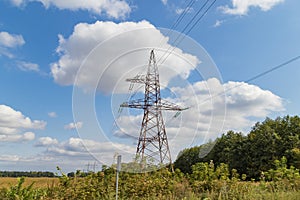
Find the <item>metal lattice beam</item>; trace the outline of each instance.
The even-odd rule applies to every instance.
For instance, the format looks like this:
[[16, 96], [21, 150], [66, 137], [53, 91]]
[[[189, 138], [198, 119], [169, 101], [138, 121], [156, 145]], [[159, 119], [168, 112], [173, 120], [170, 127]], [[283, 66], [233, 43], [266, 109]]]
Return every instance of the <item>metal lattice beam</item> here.
[[147, 73], [145, 76], [137, 76], [133, 78], [125, 80], [134, 83], [138, 83], [145, 84], [145, 91], [143, 99], [138, 99], [126, 102], [120, 105], [122, 107], [134, 108], [139, 109], [143, 109], [144, 113], [138, 141], [136, 153], [136, 157], [139, 162], [143, 162], [145, 159], [149, 160], [153, 160], [157, 163], [164, 164], [170, 164], [172, 163], [170, 151], [166, 132], [165, 125], [162, 114], [162, 110], [175, 111], [182, 111], [188, 108], [183, 108], [173, 103], [161, 99], [160, 89], [159, 74], [154, 52], [154, 50], [151, 50]]

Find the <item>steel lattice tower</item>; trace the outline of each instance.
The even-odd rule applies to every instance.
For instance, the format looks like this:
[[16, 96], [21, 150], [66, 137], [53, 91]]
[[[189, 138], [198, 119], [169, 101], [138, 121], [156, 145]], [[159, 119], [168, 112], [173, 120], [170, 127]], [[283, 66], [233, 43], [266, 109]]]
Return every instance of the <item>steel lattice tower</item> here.
[[159, 74], [154, 52], [154, 50], [151, 50], [150, 57], [148, 65], [147, 74], [144, 76], [137, 76], [133, 78], [125, 80], [134, 83], [138, 83], [145, 84], [145, 91], [144, 98], [142, 99], [131, 100], [131, 101], [121, 104], [121, 107], [126, 107], [139, 109], [143, 109], [144, 113], [137, 145], [136, 156], [137, 161], [141, 163], [142, 162], [150, 160], [153, 162], [163, 164], [170, 164], [172, 163], [165, 126], [162, 114], [162, 110], [177, 111], [181, 111], [185, 109], [177, 105], [162, 99], [161, 98], [159, 76]]

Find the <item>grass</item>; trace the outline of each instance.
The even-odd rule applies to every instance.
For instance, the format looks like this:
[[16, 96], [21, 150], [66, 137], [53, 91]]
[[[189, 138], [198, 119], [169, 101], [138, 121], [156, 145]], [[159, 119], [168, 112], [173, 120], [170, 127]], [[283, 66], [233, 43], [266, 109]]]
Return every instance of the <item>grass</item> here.
[[[299, 181], [298, 179], [293, 182], [286, 180], [267, 182], [263, 181], [257, 182], [251, 182], [235, 180], [228, 180], [198, 181], [190, 182], [185, 178], [173, 177], [175, 174], [165, 174], [162, 172], [157, 172], [150, 175], [148, 174], [121, 174], [119, 188], [119, 196], [120, 200], [130, 199], [131, 200], [154, 200], [158, 199], [179, 200], [198, 200], [202, 199], [209, 200], [274, 200], [296, 200], [300, 199]], [[7, 200], [48, 200], [52, 199], [59, 200], [71, 200], [76, 199], [80, 200], [93, 199], [109, 200], [115, 198], [115, 175], [113, 170], [105, 173], [101, 172], [90, 175], [86, 177], [78, 177], [72, 178], [64, 176], [57, 178], [32, 178], [28, 177], [24, 179], [12, 178], [0, 178], [0, 199]]]
[[[59, 184], [59, 180], [58, 178], [40, 177], [26, 177], [23, 186], [27, 187], [33, 183], [33, 188], [46, 188], [54, 186], [56, 186]], [[6, 177], [0, 177], [0, 188], [7, 188], [7, 189], [17, 184], [18, 182], [18, 178]]]

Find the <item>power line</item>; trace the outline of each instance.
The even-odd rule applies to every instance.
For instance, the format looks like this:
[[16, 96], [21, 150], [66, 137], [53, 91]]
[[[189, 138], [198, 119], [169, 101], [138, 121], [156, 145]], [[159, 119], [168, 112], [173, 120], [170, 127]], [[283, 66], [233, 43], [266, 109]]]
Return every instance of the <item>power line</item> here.
[[[192, 31], [195, 26], [199, 23], [208, 12], [211, 8], [216, 2], [218, 0], [213, 0], [209, 6], [208, 7], [197, 20], [193, 24], [193, 22], [203, 10], [206, 7], [210, 0], [206, 0], [206, 1], [200, 8], [197, 12], [187, 24], [182, 31], [182, 33], [185, 35], [181, 35], [177, 36], [177, 37], [174, 42], [175, 46], [174, 44], [173, 49], [171, 45], [167, 50], [166, 53], [163, 54], [163, 56], [161, 56], [157, 63], [159, 63], [162, 58], [166, 55], [167, 55], [160, 64], [163, 64], [166, 60], [171, 54], [178, 46], [186, 36], [187, 35]], [[185, 34], [184, 32], [188, 29], [188, 30]], [[189, 28], [189, 27], [191, 24], [193, 25]], [[169, 52], [170, 48], [172, 48], [171, 51], [170, 50]], [[177, 41], [177, 45], [176, 43]]]
[[[183, 10], [183, 12], [181, 13], [173, 24], [168, 31], [166, 35], [166, 37], [170, 37], [172, 34], [172, 30], [176, 29], [177, 27], [181, 22], [186, 15], [190, 10], [196, 1], [197, 0], [190, 0], [190, 1], [185, 7]], [[159, 44], [160, 44], [159, 46], [161, 47], [161, 42], [162, 44], [163, 37], [161, 41]], [[189, 0], [186, 0], [185, 3], [188, 1]]]
[[187, 7], [186, 5], [183, 11], [171, 27], [170, 29], [175, 29], [183, 19], [185, 16], [189, 11], [192, 7], [196, 1], [197, 0], [192, 0], [188, 3]]
[[[300, 55], [297, 56], [292, 58], [284, 62], [269, 69], [254, 76], [250, 78], [243, 82], [248, 83], [264, 76], [274, 71], [284, 67], [293, 62], [298, 61], [296, 60], [300, 59]], [[212, 96], [208, 98], [201, 102], [203, 103], [207, 101], [212, 99], [213, 98], [226, 94], [226, 92], [230, 91], [236, 88], [241, 87], [241, 85], [237, 85], [235, 86], [230, 88], [225, 91], [217, 93], [217, 94]], [[192, 105], [191, 107], [193, 107]]]
[[300, 55], [299, 55], [295, 57], [280, 64], [274, 67], [269, 69], [269, 70], [263, 72], [245, 81], [247, 83], [249, 82], [257, 79], [272, 72], [285, 66], [299, 59], [300, 59]]
[[[183, 29], [183, 30], [180, 32], [184, 34], [184, 32], [196, 18], [204, 8], [207, 4], [209, 1], [210, 0], [206, 0], [206, 1], [200, 8], [192, 18]], [[172, 47], [170, 46], [167, 50], [163, 55], [163, 56], [160, 57], [157, 62], [159, 65], [160, 60], [167, 54]], [[174, 43], [176, 43], [179, 38], [183, 36], [182, 35], [178, 35], [175, 40]], [[173, 47], [177, 48], [176, 47], [178, 44]], [[170, 51], [172, 52], [174, 49], [174, 48]]]

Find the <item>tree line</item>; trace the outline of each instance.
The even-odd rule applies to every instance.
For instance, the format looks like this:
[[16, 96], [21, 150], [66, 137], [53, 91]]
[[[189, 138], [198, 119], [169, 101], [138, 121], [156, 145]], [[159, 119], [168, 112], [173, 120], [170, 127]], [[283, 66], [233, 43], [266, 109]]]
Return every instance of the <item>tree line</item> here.
[[178, 157], [174, 163], [174, 167], [179, 169], [185, 173], [191, 174], [193, 170], [192, 166], [200, 162], [204, 162], [208, 163], [213, 162], [217, 167], [222, 163], [227, 164], [231, 172], [234, 168], [240, 174], [244, 174], [247, 176], [247, 180], [253, 179], [258, 180], [261, 178], [263, 172], [276, 168], [276, 160], [280, 160], [284, 157], [287, 161], [286, 165], [289, 167], [293, 166], [294, 167], [300, 169], [300, 118], [297, 116], [286, 116], [273, 119], [267, 118], [262, 122], [257, 122], [248, 134], [244, 134], [240, 132], [229, 131], [214, 141], [195, 147], [185, 149], [179, 153]]
[[30, 172], [26, 171], [0, 171], [0, 177], [23, 177], [21, 176], [28, 177], [55, 177], [55, 174], [53, 172], [43, 171], [28, 171]]

